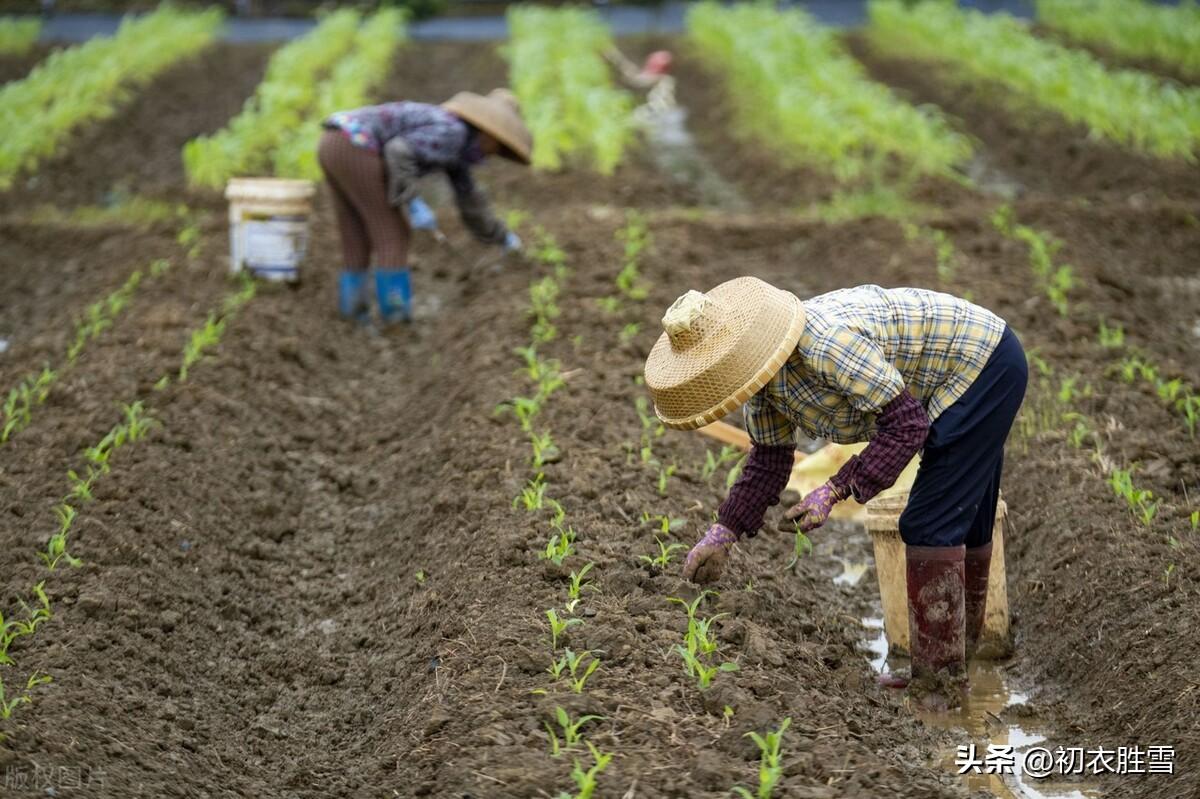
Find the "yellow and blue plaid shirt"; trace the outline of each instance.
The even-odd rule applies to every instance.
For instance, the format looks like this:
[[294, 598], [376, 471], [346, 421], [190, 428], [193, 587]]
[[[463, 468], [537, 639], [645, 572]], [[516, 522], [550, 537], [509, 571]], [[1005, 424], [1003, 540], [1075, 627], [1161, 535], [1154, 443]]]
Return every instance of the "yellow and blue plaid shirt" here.
[[907, 387], [924, 406], [931, 422], [962, 396], [983, 369], [1005, 330], [1005, 322], [990, 311], [948, 294], [913, 288], [885, 289], [873, 284], [829, 292], [805, 302], [806, 326], [794, 352], [777, 373], [745, 406], [746, 427], [754, 444], [777, 445], [793, 443], [796, 427], [812, 437], [844, 444], [868, 440], [874, 432], [876, 414]]

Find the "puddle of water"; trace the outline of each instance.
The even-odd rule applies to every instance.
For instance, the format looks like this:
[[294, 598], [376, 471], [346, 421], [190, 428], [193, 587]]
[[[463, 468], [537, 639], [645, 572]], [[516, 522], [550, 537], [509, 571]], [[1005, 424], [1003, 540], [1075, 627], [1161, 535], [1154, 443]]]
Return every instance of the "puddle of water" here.
[[[1046, 740], [1035, 721], [1023, 721], [1021, 725], [1005, 721], [1001, 716], [1007, 708], [1027, 702], [1029, 696], [1010, 688], [1008, 679], [1002, 668], [992, 661], [971, 661], [968, 673], [968, 690], [962, 707], [946, 712], [917, 711], [917, 715], [926, 723], [941, 729], [966, 731], [968, 742], [975, 743], [980, 756], [987, 752], [989, 745], [1013, 746], [1018, 766], [1025, 751]], [[1097, 789], [1059, 782], [1048, 783], [1030, 778], [1018, 767], [1014, 775], [972, 774], [961, 775], [969, 791], [989, 791], [1002, 799], [1095, 799], [1101, 795]], [[870, 634], [867, 643], [873, 670], [880, 674], [889, 667], [888, 646], [882, 616], [871, 616], [860, 621]], [[943, 754], [942, 765], [957, 773], [956, 750]]]
[[842, 573], [832, 579], [835, 585], [843, 585], [854, 586], [858, 584], [870, 566], [870, 562], [855, 562], [844, 558], [838, 557], [843, 569]]

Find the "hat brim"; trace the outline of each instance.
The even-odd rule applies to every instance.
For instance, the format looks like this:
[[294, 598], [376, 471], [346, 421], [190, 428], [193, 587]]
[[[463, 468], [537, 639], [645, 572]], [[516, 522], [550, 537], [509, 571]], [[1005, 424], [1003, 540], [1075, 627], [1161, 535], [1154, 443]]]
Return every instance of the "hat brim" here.
[[806, 319], [802, 302], [795, 297], [795, 310], [787, 331], [772, 354], [751, 379], [724, 400], [701, 412], [676, 418], [664, 415], [656, 404], [655, 411], [661, 422], [667, 427], [680, 430], [698, 429], [722, 418], [742, 405], [762, 389], [792, 355], [804, 331]]
[[[524, 138], [496, 123], [496, 119], [491, 107], [495, 101], [485, 97], [464, 92], [443, 103], [442, 107], [495, 139], [500, 146], [500, 154], [504, 157], [527, 166], [531, 163], [532, 150], [531, 141], [527, 131]], [[514, 114], [523, 128], [524, 123], [518, 115]]]

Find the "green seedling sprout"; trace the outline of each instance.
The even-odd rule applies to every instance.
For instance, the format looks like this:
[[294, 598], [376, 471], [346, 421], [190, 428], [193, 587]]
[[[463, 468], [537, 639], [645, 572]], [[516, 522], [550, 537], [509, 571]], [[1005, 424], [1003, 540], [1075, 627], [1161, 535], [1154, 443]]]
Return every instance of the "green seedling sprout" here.
[[548, 463], [554, 462], [560, 455], [560, 451], [554, 443], [550, 432], [539, 433], [530, 432], [530, 441], [532, 453], [531, 459], [533, 467], [539, 469]]
[[426, 583], [427, 576], [424, 570], [418, 569], [414, 576], [417, 583], [422, 586]]
[[[589, 652], [576, 654], [569, 649], [565, 649], [566, 660], [571, 679], [571, 686], [574, 693], [581, 694], [588, 679], [600, 667], [600, 660]], [[585, 668], [583, 665], [583, 659], [588, 656], [592, 657]]]
[[602, 753], [588, 740], [586, 744], [594, 760], [594, 765], [588, 770], [584, 770], [579, 760], [575, 758], [572, 774], [573, 779], [579, 792], [573, 795], [566, 792], [558, 794], [554, 799], [592, 799], [594, 793], [597, 786], [597, 777], [607, 766], [613, 757], [612, 753]]
[[689, 675], [696, 679], [698, 687], [702, 690], [706, 690], [711, 684], [716, 675], [721, 672], [735, 672], [739, 670], [739, 666], [732, 662], [723, 662], [716, 666], [707, 666], [695, 651], [694, 652], [683, 645], [676, 645], [676, 650], [684, 661], [685, 669]]
[[614, 315], [620, 312], [622, 305], [620, 296], [607, 296], [596, 299], [597, 305], [606, 313]]
[[514, 498], [512, 505], [514, 509], [521, 507], [530, 512], [544, 508], [546, 487], [544, 473], [539, 471], [533, 479], [529, 480], [518, 496]]
[[641, 324], [637, 322], [630, 322], [623, 326], [619, 334], [619, 340], [622, 345], [627, 344], [637, 337], [641, 329]]
[[793, 557], [786, 568], [793, 571], [798, 562], [804, 557], [812, 552], [813, 548], [813, 544], [806, 534], [802, 530], [800, 524], [796, 523], [794, 526], [794, 534], [795, 532]]
[[599, 592], [599, 588], [590, 582], [584, 582], [584, 577], [594, 567], [594, 562], [589, 562], [578, 571], [572, 571], [570, 575], [570, 584], [568, 587], [568, 595], [571, 600], [576, 601], [581, 598], [581, 593], [583, 589], [588, 589]]
[[1118, 323], [1110, 327], [1102, 319], [1099, 324], [1098, 338], [1100, 346], [1106, 349], [1119, 349], [1123, 347], [1125, 343], [1125, 332], [1123, 326]]
[[667, 495], [668, 482], [669, 478], [673, 476], [677, 470], [677, 465], [673, 463], [664, 467], [660, 466], [657, 481], [657, 489], [659, 494], [663, 496]]
[[677, 543], [665, 543], [656, 533], [655, 540], [659, 550], [658, 554], [654, 556], [643, 555], [639, 556], [639, 560], [651, 566], [660, 570], [665, 571], [671, 562], [675, 551], [686, 548], [683, 544]]
[[[560, 706], [556, 706], [555, 715], [557, 723], [562, 732], [563, 743], [568, 747], [574, 747], [582, 741], [580, 730], [588, 721], [603, 720], [604, 717], [596, 715], [584, 715], [573, 721], [567, 711]], [[558, 737], [548, 723], [544, 723], [552, 742], [552, 756], [557, 757], [560, 753], [557, 743]]]
[[549, 560], [558, 566], [562, 565], [563, 561], [573, 553], [573, 543], [575, 536], [574, 530], [570, 527], [564, 528], [559, 527], [551, 536], [542, 552], [539, 553], [539, 559]]
[[727, 463], [736, 461], [740, 453], [740, 449], [724, 444], [718, 454], [714, 456], [712, 450], [707, 450], [705, 462], [701, 469], [701, 478], [706, 481], [710, 481], [715, 475], [717, 471]]
[[1196, 533], [1200, 528], [1200, 510], [1192, 511], [1189, 517], [1190, 526], [1192, 533]]
[[[558, 647], [558, 640], [570, 627], [582, 624], [582, 620], [576, 618], [564, 619], [560, 619], [554, 609], [549, 609], [544, 612], [549, 622], [552, 635], [552, 651], [557, 651]], [[572, 668], [572, 675], [574, 672], [574, 668]]]
[[60, 560], [65, 559], [70, 566], [77, 567], [82, 565], [82, 561], [70, 555], [66, 550], [67, 537], [77, 513], [73, 507], [66, 503], [61, 503], [53, 509], [59, 521], [59, 529], [48, 540], [46, 551], [38, 554], [51, 572], [56, 568]]
[[739, 786], [733, 789], [741, 799], [770, 799], [783, 773], [781, 762], [781, 746], [783, 735], [790, 725], [790, 717], [783, 720], [778, 729], [763, 736], [751, 731], [745, 735], [751, 738], [758, 747], [761, 753], [760, 760], [758, 787], [755, 793], [751, 793], [749, 789]]
[[11, 717], [13, 712], [22, 704], [32, 704], [31, 692], [39, 685], [50, 683], [53, 679], [48, 675], [40, 675], [35, 671], [28, 679], [24, 690], [21, 694], [9, 701], [6, 695], [4, 682], [0, 679], [0, 719], [7, 720]]

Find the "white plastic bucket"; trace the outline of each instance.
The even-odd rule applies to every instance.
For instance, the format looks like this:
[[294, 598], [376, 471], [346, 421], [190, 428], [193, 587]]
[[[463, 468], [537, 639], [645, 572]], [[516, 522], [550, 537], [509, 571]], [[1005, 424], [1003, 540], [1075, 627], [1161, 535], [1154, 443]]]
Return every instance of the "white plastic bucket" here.
[[300, 276], [299, 269], [307, 248], [312, 198], [316, 189], [312, 181], [268, 178], [233, 178], [224, 193], [230, 204], [231, 268], [234, 273], [246, 270], [267, 280], [297, 282]]

